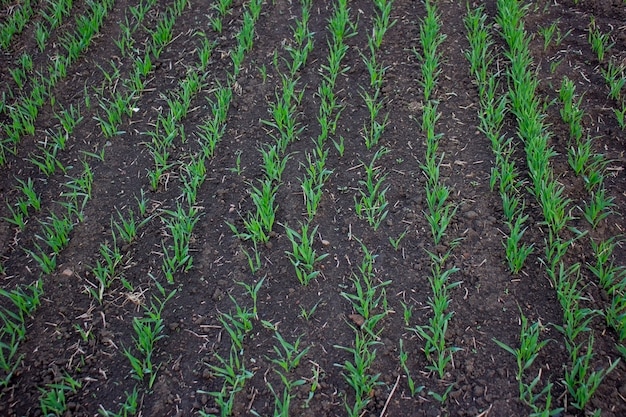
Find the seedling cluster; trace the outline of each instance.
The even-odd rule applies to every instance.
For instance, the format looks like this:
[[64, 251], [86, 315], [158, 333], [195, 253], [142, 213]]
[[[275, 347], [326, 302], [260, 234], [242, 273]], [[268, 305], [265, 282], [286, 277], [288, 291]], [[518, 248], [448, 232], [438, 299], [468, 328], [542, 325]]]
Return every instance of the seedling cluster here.
[[[438, 49], [446, 37], [441, 31], [441, 24], [436, 3], [426, 1], [426, 15], [420, 24], [420, 50], [413, 50], [421, 64], [421, 85], [423, 89], [424, 105], [421, 126], [426, 145], [424, 161], [421, 165], [421, 169], [426, 179], [424, 183], [427, 209], [424, 214], [430, 227], [433, 246], [440, 245], [447, 234], [446, 232], [457, 210], [457, 205], [448, 201], [452, 189], [442, 181], [440, 170], [444, 156], [439, 150], [439, 143], [444, 135], [436, 132], [436, 124], [440, 116], [437, 109], [438, 103], [435, 97], [438, 76], [440, 72], [441, 53]], [[431, 262], [431, 272], [428, 278], [432, 295], [428, 302], [432, 316], [428, 319], [428, 323], [410, 328], [425, 341], [423, 351], [429, 363], [427, 369], [443, 379], [448, 366], [453, 360], [453, 354], [460, 349], [447, 343], [446, 334], [453, 312], [449, 310], [450, 300], [450, 290], [460, 285], [460, 281], [452, 282], [451, 277], [460, 269], [448, 263], [453, 250], [459, 243], [459, 239], [449, 241], [446, 253], [440, 254], [435, 251], [426, 251]], [[443, 394], [431, 391], [432, 396], [443, 403], [451, 390], [447, 389]], [[407, 379], [411, 379], [407, 372]]]
[[[615, 18], [591, 14], [589, 5], [537, 3], [503, 0], [487, 5], [381, 0], [217, 1], [210, 2], [140, 0], [123, 6], [111, 0], [0, 1], [0, 47], [6, 60], [0, 92], [0, 244], [0, 413], [56, 415], [93, 414], [112, 416], [187, 413], [203, 416], [314, 414], [338, 412], [352, 416], [466, 412], [477, 406], [477, 415], [500, 414], [504, 398], [519, 397], [505, 406], [533, 416], [590, 415], [623, 411], [614, 382], [623, 375], [626, 355], [626, 274], [620, 209], [626, 76]], [[500, 371], [485, 378], [487, 370], [504, 358]]]

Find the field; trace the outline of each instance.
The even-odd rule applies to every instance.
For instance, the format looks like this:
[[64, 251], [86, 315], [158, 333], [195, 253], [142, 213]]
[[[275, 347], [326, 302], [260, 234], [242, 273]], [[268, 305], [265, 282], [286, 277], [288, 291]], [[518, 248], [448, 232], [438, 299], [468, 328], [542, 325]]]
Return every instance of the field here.
[[0, 414], [8, 416], [344, 416], [626, 416], [626, 255], [623, 211], [626, 206], [626, 3], [622, 0], [517, 1], [301, 0], [0, 0]]

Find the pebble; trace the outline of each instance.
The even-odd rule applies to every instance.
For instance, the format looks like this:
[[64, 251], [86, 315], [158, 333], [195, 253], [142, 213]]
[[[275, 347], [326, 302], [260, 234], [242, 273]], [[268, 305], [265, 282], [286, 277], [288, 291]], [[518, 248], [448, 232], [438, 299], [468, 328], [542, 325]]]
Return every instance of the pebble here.
[[478, 218], [479, 217], [478, 213], [472, 210], [465, 212], [465, 217], [470, 220], [474, 220]]

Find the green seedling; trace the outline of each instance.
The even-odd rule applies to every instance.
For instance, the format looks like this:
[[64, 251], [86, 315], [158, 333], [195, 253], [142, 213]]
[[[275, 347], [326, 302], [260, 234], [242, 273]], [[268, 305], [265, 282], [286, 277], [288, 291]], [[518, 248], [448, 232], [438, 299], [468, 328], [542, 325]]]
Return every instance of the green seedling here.
[[[13, 208], [13, 206], [7, 204], [7, 208], [12, 216], [8, 217], [3, 217], [2, 219], [15, 226], [20, 230], [25, 230], [28, 215], [27, 212], [27, 204], [21, 204], [20, 205], [21, 201], [16, 205], [17, 209]], [[24, 209], [21, 208], [23, 205]], [[26, 214], [23, 212], [26, 211]]]
[[286, 252], [295, 270], [298, 279], [302, 285], [308, 285], [308, 283], [319, 275], [320, 271], [313, 270], [315, 263], [319, 262], [326, 258], [328, 254], [318, 256], [313, 246], [317, 230], [317, 226], [309, 232], [309, 224], [302, 224], [299, 232], [283, 224], [287, 236], [292, 245], [292, 250]]
[[549, 393], [551, 384], [548, 384], [538, 395], [533, 392], [540, 379], [537, 379], [530, 384], [525, 382], [526, 373], [532, 365], [539, 354], [540, 350], [548, 344], [550, 340], [539, 341], [540, 332], [543, 328], [540, 322], [535, 322], [529, 325], [528, 319], [520, 311], [520, 320], [521, 324], [520, 335], [520, 344], [519, 348], [515, 349], [496, 339], [492, 339], [497, 345], [515, 357], [517, 364], [516, 378], [518, 382], [520, 399], [536, 411], [536, 404], [537, 399]]
[[[439, 178], [438, 167], [441, 162], [441, 159], [434, 168], [425, 167], [427, 172], [434, 170], [436, 171], [433, 175], [427, 175], [431, 179], [426, 187], [426, 196], [428, 211], [424, 214], [430, 226], [432, 234], [435, 244], [439, 244], [442, 240], [449, 225], [457, 211], [458, 206], [446, 202], [450, 194], [450, 189], [446, 186], [434, 181]], [[429, 183], [435, 183], [432, 185]]]
[[452, 360], [452, 355], [461, 348], [448, 346], [445, 338], [448, 325], [453, 315], [448, 309], [450, 301], [449, 291], [461, 285], [461, 281], [450, 282], [450, 277], [460, 269], [455, 267], [445, 268], [446, 262], [453, 248], [459, 244], [457, 240], [450, 245], [450, 249], [445, 255], [439, 255], [429, 252], [427, 253], [431, 259], [431, 273], [429, 281], [433, 295], [428, 304], [432, 310], [432, 316], [429, 320], [428, 325], [418, 326], [410, 328], [425, 341], [424, 353], [431, 364], [427, 368], [437, 373], [443, 379], [447, 366]]
[[178, 271], [188, 272], [191, 268], [193, 264], [193, 258], [190, 252], [190, 243], [193, 229], [199, 218], [199, 214], [196, 208], [190, 206], [188, 210], [183, 209], [182, 205], [178, 202], [176, 211], [165, 209], [163, 219], [165, 226], [173, 240], [172, 245], [166, 246], [164, 242], [162, 245], [164, 254], [162, 268], [168, 282], [173, 284], [174, 280], [174, 274]]
[[117, 273], [117, 267], [121, 264], [123, 257], [115, 242], [115, 234], [112, 247], [105, 243], [101, 244], [99, 250], [101, 259], [96, 261], [96, 265], [91, 270], [97, 281], [96, 285], [88, 288], [91, 295], [100, 303], [102, 303], [104, 295], [104, 291], [110, 287]]
[[398, 237], [394, 238], [390, 236], [389, 237], [389, 241], [392, 246], [394, 250], [398, 251], [401, 241], [405, 238], [409, 231], [407, 227]]
[[[228, 110], [232, 96], [232, 89], [219, 86], [215, 93], [215, 97], [214, 101], [208, 100], [212, 111], [212, 117], [209, 117], [203, 124], [199, 126], [200, 130], [198, 134], [205, 158], [212, 158], [217, 144], [223, 136], [226, 128], [226, 121]], [[240, 175], [242, 171], [240, 158], [241, 151], [236, 152], [236, 167], [230, 170]]]
[[18, 354], [19, 345], [26, 336], [26, 319], [40, 306], [40, 298], [43, 294], [41, 281], [37, 281], [36, 283], [9, 291], [4, 289], [0, 289], [0, 298], [6, 301], [2, 304], [10, 303], [14, 308], [10, 308], [7, 306], [0, 307], [0, 371], [2, 371], [0, 378], [0, 387], [8, 387], [12, 377], [21, 364], [24, 356], [23, 354]]
[[0, 47], [6, 50], [11, 44], [14, 35], [22, 33], [22, 32], [26, 25], [34, 14], [33, 4], [29, 0], [16, 6], [15, 10], [11, 13], [8, 14], [7, 20], [2, 22], [4, 23], [0, 27]]
[[120, 406], [118, 413], [106, 410], [101, 404], [98, 413], [104, 417], [127, 417], [132, 416], [136, 414], [139, 408], [138, 393], [137, 387], [136, 385], [131, 393], [125, 392], [126, 397], [124, 401]]
[[[288, 417], [290, 405], [294, 395], [292, 392], [295, 387], [305, 384], [307, 382], [302, 379], [297, 380], [293, 382], [289, 381], [286, 376], [276, 369], [275, 372], [280, 378], [284, 386], [282, 394], [277, 393], [275, 389], [269, 381], [267, 385], [274, 398], [274, 409], [273, 416], [278, 417]], [[261, 416], [255, 411], [251, 411], [252, 414], [256, 416]]]
[[[590, 362], [594, 355], [593, 347], [594, 341], [593, 335], [590, 335], [586, 348], [579, 357], [577, 352], [571, 369], [565, 371], [565, 384], [571, 397], [570, 405], [579, 410], [584, 410], [599, 386], [605, 377], [616, 368], [620, 361], [619, 358], [610, 364], [607, 369], [593, 370]], [[579, 345], [576, 350], [581, 346]]]
[[221, 35], [223, 28], [223, 23], [221, 17], [211, 17], [210, 20], [211, 28], [216, 32]]
[[363, 135], [367, 149], [370, 149], [378, 144], [387, 125], [389, 120], [389, 113], [386, 113], [383, 118], [382, 123], [377, 120], [380, 112], [383, 108], [385, 103], [379, 96], [380, 92], [378, 88], [373, 96], [365, 91], [361, 93], [361, 96], [364, 100], [368, 109], [370, 117], [369, 122], [364, 125], [363, 130]]
[[311, 369], [313, 374], [311, 378], [306, 381], [310, 383], [310, 386], [307, 399], [304, 401], [303, 408], [310, 408], [310, 403], [314, 397], [315, 393], [319, 387], [322, 374], [319, 364], [312, 361], [308, 361], [313, 365]]
[[584, 111], [581, 109], [581, 105], [583, 97], [582, 96], [575, 100], [574, 92], [575, 88], [574, 83], [566, 77], [564, 76], [559, 93], [559, 97], [564, 106], [561, 110], [561, 116], [564, 121], [569, 124], [571, 137], [577, 141], [581, 139], [583, 134], [582, 119], [584, 115]]
[[391, 281], [374, 284], [374, 263], [376, 256], [360, 241], [364, 256], [358, 268], [358, 274], [353, 272], [354, 293], [342, 292], [341, 295], [348, 301], [363, 323], [358, 323], [358, 328], [351, 325], [355, 334], [354, 347], [334, 346], [351, 354], [352, 359], [336, 365], [342, 369], [342, 374], [344, 378], [354, 391], [355, 396], [353, 405], [346, 402], [345, 407], [350, 416], [359, 416], [371, 401], [371, 392], [379, 385], [383, 383], [379, 381], [380, 374], [373, 374], [369, 371], [376, 357], [376, 350], [373, 346], [377, 346], [381, 330], [376, 328], [378, 323], [389, 313], [386, 296], [385, 288]]
[[528, 256], [533, 252], [534, 248], [533, 244], [522, 243], [523, 236], [527, 228], [522, 225], [528, 220], [528, 215], [520, 215], [524, 212], [521, 207], [515, 217], [514, 224], [507, 220], [506, 224], [509, 229], [509, 234], [504, 242], [505, 252], [509, 268], [514, 275], [520, 272]]
[[619, 102], [622, 98], [622, 91], [626, 82], [626, 73], [623, 64], [615, 64], [614, 60], [609, 60], [606, 70], [602, 69], [601, 71], [606, 83], [609, 88], [609, 92], [608, 97], [611, 99]]
[[588, 137], [585, 141], [580, 141], [576, 146], [571, 146], [568, 150], [568, 163], [577, 175], [583, 175], [587, 172], [593, 157], [593, 143], [592, 139]]
[[23, 194], [24, 198], [18, 199], [17, 206], [24, 215], [28, 217], [28, 210], [31, 208], [38, 212], [41, 210], [41, 199], [34, 188], [34, 184], [33, 180], [29, 177], [26, 181], [20, 179], [16, 179], [20, 187], [15, 187]]
[[361, 242], [361, 246], [364, 257], [358, 268], [358, 274], [353, 273], [352, 280], [354, 287], [355, 293], [342, 292], [341, 295], [350, 302], [355, 312], [363, 318], [363, 322], [359, 327], [374, 340], [378, 340], [379, 337], [375, 329], [378, 323], [388, 314], [389, 310], [387, 306], [385, 287], [392, 283], [390, 280], [386, 281], [382, 281], [377, 284], [374, 283], [374, 273], [373, 266], [377, 255], [372, 254], [366, 246]]
[[314, 156], [307, 152], [306, 156], [307, 160], [307, 164], [301, 164], [305, 168], [306, 176], [301, 181], [301, 187], [303, 191], [304, 200], [309, 221], [311, 221], [317, 212], [317, 209], [322, 197], [323, 187], [326, 182], [332, 173], [332, 171], [325, 168], [326, 160], [328, 156], [328, 150], [323, 151], [318, 147]]
[[596, 53], [598, 59], [601, 63], [604, 59], [605, 53], [615, 44], [611, 42], [610, 33], [602, 33], [595, 23], [595, 19], [592, 17], [589, 24], [588, 29], [588, 41], [594, 53]]
[[267, 243], [273, 228], [278, 207], [275, 203], [277, 188], [269, 179], [262, 180], [258, 180], [261, 184], [260, 188], [251, 185], [251, 197], [256, 209], [255, 214], [250, 214], [247, 219], [244, 219], [244, 223], [245, 233], [240, 233], [233, 225], [228, 224], [237, 237], [246, 240], [252, 239], [255, 242]]
[[451, 384], [446, 388], [442, 394], [432, 391], [428, 391], [428, 395], [432, 397], [441, 404], [444, 404], [447, 400], [449, 394], [452, 390], [454, 388], [454, 384]]
[[588, 268], [597, 279], [600, 285], [606, 292], [610, 298], [610, 305], [606, 308], [604, 313], [607, 324], [617, 332], [620, 342], [626, 340], [626, 268], [614, 264], [614, 259], [613, 251], [616, 245], [620, 243], [622, 238], [614, 237], [600, 242], [591, 241], [594, 256], [596, 260], [595, 264], [588, 264]]
[[183, 197], [188, 205], [192, 206], [196, 205], [198, 192], [201, 186], [204, 182], [206, 178], [206, 171], [205, 158], [202, 154], [198, 157], [192, 157], [191, 161], [184, 165], [179, 178], [182, 186]]
[[53, 252], [53, 253], [58, 255], [69, 243], [70, 236], [69, 235], [73, 229], [74, 225], [70, 218], [66, 214], [60, 217], [53, 213], [46, 222], [40, 222], [42, 229], [42, 233], [35, 235], [36, 238], [44, 242]]
[[73, 326], [74, 330], [80, 335], [82, 341], [86, 343], [87, 343], [91, 340], [94, 340], [95, 338], [93, 331], [93, 326], [91, 326], [87, 329], [82, 326], [79, 324], [75, 323]]
[[243, 151], [239, 150], [235, 153], [236, 156], [235, 167], [230, 168], [230, 171], [237, 174], [237, 175], [241, 175], [243, 172], [244, 168], [241, 167], [241, 158], [242, 152]]
[[355, 197], [355, 211], [358, 216], [367, 220], [376, 231], [389, 212], [387, 209], [388, 204], [386, 193], [390, 187], [383, 188], [386, 178], [386, 174], [380, 175], [378, 173], [379, 167], [376, 166], [377, 161], [390, 151], [387, 148], [381, 147], [374, 155], [370, 164], [364, 166], [366, 176], [366, 180], [359, 180], [359, 184], [364, 188], [359, 188], [359, 198]]
[[415, 55], [421, 60], [422, 66], [421, 70], [422, 76], [421, 83], [424, 90], [424, 99], [427, 103], [431, 98], [433, 92], [440, 72], [439, 67], [440, 54], [436, 49], [444, 42], [446, 36], [440, 32], [440, 20], [437, 14], [436, 5], [429, 1], [426, 4], [427, 16], [420, 22], [420, 38], [421, 52], [414, 50]]
[[403, 308], [403, 317], [405, 325], [405, 326], [409, 327], [410, 323], [413, 313], [413, 307], [412, 305], [408, 305], [402, 301], [401, 300], [401, 304]]
[[226, 313], [222, 313], [219, 318], [220, 322], [229, 335], [232, 341], [234, 347], [241, 351], [243, 348], [243, 342], [245, 335], [252, 330], [253, 326], [252, 320], [256, 317], [250, 309], [241, 307], [230, 293], [229, 297], [235, 306], [235, 312], [231, 314]]
[[258, 249], [258, 245], [256, 241], [253, 241], [253, 247], [251, 251], [246, 250], [242, 245], [241, 249], [245, 256], [248, 261], [249, 266], [253, 275], [260, 270], [262, 266], [261, 255], [260, 251]]
[[279, 366], [283, 371], [287, 373], [292, 371], [299, 366], [301, 360], [309, 352], [310, 346], [303, 349], [300, 348], [300, 341], [302, 336], [298, 337], [294, 343], [292, 344], [286, 341], [279, 332], [276, 331], [274, 337], [279, 342], [279, 346], [272, 346], [277, 356], [275, 359], [268, 359], [273, 363]]
[[391, 20], [390, 16], [392, 11], [393, 0], [375, 0], [374, 2], [377, 8], [374, 18], [374, 25], [372, 35], [368, 40], [368, 43], [377, 50], [381, 48], [384, 36], [388, 30], [396, 24], [397, 20]]
[[333, 138], [333, 143], [335, 147], [338, 152], [340, 157], [343, 157], [345, 150], [344, 141], [344, 137], [342, 136], [340, 136], [338, 141], [335, 141]]
[[39, 403], [41, 412], [46, 416], [52, 416], [50, 415], [61, 416], [66, 412], [67, 406], [66, 393], [77, 394], [78, 389], [82, 387], [82, 383], [73, 379], [70, 375], [66, 374], [63, 378], [61, 383], [46, 384], [46, 389], [40, 389], [41, 394]]
[[[138, 222], [132, 209], [128, 209], [128, 215], [127, 219], [119, 210], [116, 209], [119, 222], [112, 218], [111, 221], [112, 230], [117, 231], [117, 238], [120, 238], [122, 242], [128, 244], [134, 241], [138, 234], [138, 230], [150, 221], [152, 217], [148, 217], [139, 222]], [[140, 211], [142, 211], [141, 204], [140, 205]]]
[[258, 293], [264, 282], [266, 277], [263, 277], [253, 286], [244, 282], [235, 282], [244, 287], [252, 299], [253, 301], [253, 307], [252, 314], [254, 318], [258, 320], [257, 301], [258, 297]]
[[615, 115], [618, 122], [618, 124], [622, 131], [626, 129], [626, 102], [625, 100], [621, 107], [621, 110], [620, 108], [616, 108], [613, 110]]
[[225, 17], [228, 13], [229, 9], [230, 9], [232, 4], [232, 0], [220, 0], [212, 7], [218, 12], [221, 17]]
[[44, 145], [37, 148], [40, 154], [32, 154], [28, 160], [39, 169], [42, 173], [48, 177], [55, 173], [57, 168], [65, 173], [67, 169], [56, 157], [60, 148], [54, 144], [50, 148]]
[[144, 306], [144, 314], [142, 318], [136, 317], [133, 318], [133, 327], [135, 334], [133, 337], [134, 346], [139, 355], [135, 356], [130, 348], [124, 348], [123, 353], [129, 360], [132, 368], [133, 378], [143, 381], [146, 376], [148, 377], [148, 388], [151, 388], [156, 380], [157, 372], [161, 365], [154, 365], [152, 361], [156, 342], [165, 337], [163, 333], [164, 327], [163, 320], [161, 315], [167, 302], [175, 295], [176, 289], [166, 295], [165, 289], [155, 280], [156, 285], [162, 298], [154, 295], [149, 307]]
[[145, 196], [145, 192], [142, 188], [140, 191], [140, 197], [135, 196], [135, 199], [137, 203], [140, 215], [144, 218], [147, 214], [147, 204], [148, 202]]
[[379, 379], [381, 374], [370, 374], [369, 371], [376, 357], [376, 350], [372, 348], [380, 342], [369, 340], [363, 333], [355, 332], [355, 347], [351, 348], [339, 346], [334, 346], [339, 349], [344, 350], [352, 355], [352, 360], [347, 360], [342, 364], [334, 364], [342, 369], [342, 375], [346, 381], [354, 391], [355, 398], [352, 405], [346, 402], [345, 407], [349, 417], [356, 417], [360, 416], [371, 401], [370, 393], [378, 386], [383, 384]]
[[41, 22], [37, 22], [35, 25], [34, 37], [40, 52], [42, 52], [45, 50], [47, 41], [49, 37], [49, 32], [46, 27], [45, 28]]
[[280, 183], [281, 181], [282, 174], [290, 157], [289, 155], [283, 155], [277, 144], [263, 146], [265, 147], [260, 150], [263, 161], [262, 168], [266, 177], [273, 182]]
[[399, 359], [401, 367], [405, 374], [407, 378], [407, 382], [410, 392], [413, 397], [423, 391], [424, 386], [416, 386], [414, 380], [411, 376], [408, 366], [408, 353], [404, 349], [403, 345], [403, 341], [404, 340], [400, 339], [399, 344]]
[[301, 305], [300, 308], [300, 312], [299, 317], [302, 317], [304, 320], [309, 321], [311, 320], [322, 300], [318, 300], [310, 309], [307, 309]]
[[610, 214], [614, 213], [613, 208], [618, 206], [614, 202], [614, 197], [606, 195], [606, 189], [604, 188], [599, 189], [599, 190], [592, 192], [590, 201], [586, 203], [583, 212], [585, 218], [595, 230], [601, 221], [608, 217]]
[[[223, 379], [224, 383], [220, 391], [210, 392], [199, 390], [198, 393], [203, 394], [207, 394], [214, 398], [222, 416], [231, 416], [233, 412], [233, 408], [236, 394], [242, 390], [247, 380], [251, 379], [255, 374], [251, 371], [247, 370], [242, 356], [233, 345], [230, 350], [228, 359], [225, 359], [217, 353], [213, 356], [218, 360], [219, 365], [208, 365], [214, 377]], [[206, 416], [210, 416], [202, 411], [199, 415]]]
[[553, 39], [554, 36], [558, 28], [558, 21], [554, 21], [551, 25], [542, 27], [538, 31], [543, 39], [544, 52], [545, 50], [546, 52], [548, 48]]
[[296, 22], [296, 25], [293, 29], [293, 36], [295, 43], [295, 47], [287, 45], [283, 48], [289, 53], [291, 60], [286, 62], [291, 76], [294, 77], [301, 68], [303, 68], [306, 63], [309, 54], [312, 50], [314, 45], [313, 38], [313, 34], [309, 29], [308, 25], [312, 4], [311, 0], [304, 0], [302, 3], [302, 14], [301, 19]]
[[41, 270], [45, 274], [52, 274], [56, 269], [56, 264], [57, 254], [55, 253], [50, 254], [46, 252], [36, 243], [35, 244], [36, 251], [27, 249], [23, 249], [31, 258], [37, 262]]

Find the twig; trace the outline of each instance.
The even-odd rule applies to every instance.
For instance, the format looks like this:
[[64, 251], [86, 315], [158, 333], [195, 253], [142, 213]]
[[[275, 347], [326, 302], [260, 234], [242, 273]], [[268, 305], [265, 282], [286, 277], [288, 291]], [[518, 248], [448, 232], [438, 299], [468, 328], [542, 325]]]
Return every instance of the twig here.
[[390, 402], [392, 397], [394, 394], [396, 390], [400, 379], [400, 375], [398, 375], [395, 383], [389, 395], [381, 412], [380, 417], [383, 417]]

